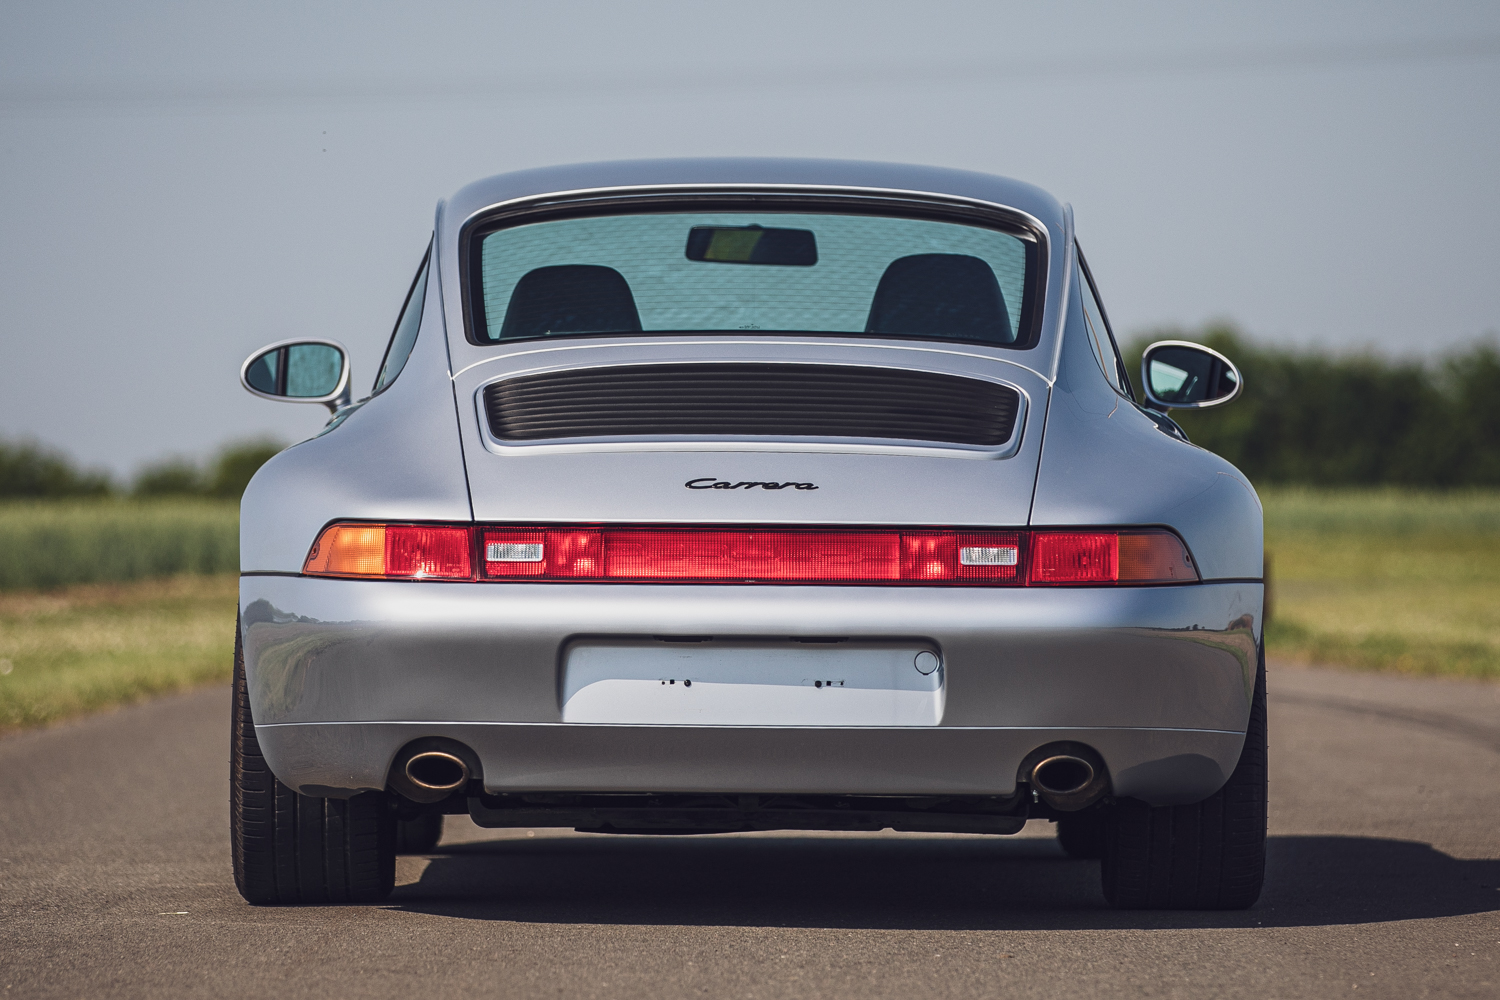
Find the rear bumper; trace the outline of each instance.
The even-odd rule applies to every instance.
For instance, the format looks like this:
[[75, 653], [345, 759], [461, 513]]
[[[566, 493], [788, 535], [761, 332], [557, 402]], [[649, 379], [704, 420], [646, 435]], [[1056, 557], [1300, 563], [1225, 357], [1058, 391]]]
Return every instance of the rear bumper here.
[[[1021, 759], [1041, 744], [1064, 740], [1087, 743], [1103, 755], [1115, 794], [1161, 804], [1201, 800], [1221, 786], [1239, 757], [1253, 683], [1263, 594], [1257, 582], [1150, 588], [986, 589], [400, 583], [247, 575], [241, 583], [242, 627], [252, 706], [263, 751], [279, 779], [307, 794], [338, 795], [384, 786], [391, 759], [411, 739], [439, 735], [464, 742], [479, 756], [487, 792], [702, 792], [861, 795], [1013, 795]], [[940, 725], [907, 727], [822, 727], [591, 725], [561, 722], [561, 651], [577, 638], [702, 634], [759, 639], [839, 636], [857, 639], [919, 638], [942, 650], [947, 695]]]

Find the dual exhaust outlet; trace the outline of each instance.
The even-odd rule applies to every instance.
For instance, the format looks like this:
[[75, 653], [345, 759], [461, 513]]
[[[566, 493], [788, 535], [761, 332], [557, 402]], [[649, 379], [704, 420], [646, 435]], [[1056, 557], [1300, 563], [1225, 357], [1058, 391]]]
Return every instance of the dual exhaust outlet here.
[[1107, 771], [1099, 754], [1087, 745], [1069, 742], [1059, 742], [1041, 747], [1029, 754], [1019, 769], [1018, 780], [1028, 784], [1038, 798], [1057, 811], [1072, 812], [1087, 808], [1105, 794], [1109, 786]]
[[[1053, 809], [1063, 812], [1080, 811], [1096, 802], [1108, 789], [1108, 776], [1102, 760], [1096, 751], [1083, 744], [1063, 742], [1043, 746], [1029, 754], [1019, 769], [1018, 780], [1027, 783], [1038, 797]], [[389, 777], [389, 787], [412, 801], [426, 804], [435, 803], [466, 787], [470, 779], [479, 774], [478, 760], [470, 749], [455, 741], [438, 738], [416, 740], [403, 749], [393, 761]]]

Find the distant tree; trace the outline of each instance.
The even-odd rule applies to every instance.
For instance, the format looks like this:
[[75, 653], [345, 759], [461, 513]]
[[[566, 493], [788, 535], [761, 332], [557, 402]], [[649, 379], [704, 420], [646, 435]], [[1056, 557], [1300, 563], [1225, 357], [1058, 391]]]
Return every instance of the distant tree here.
[[203, 468], [185, 458], [172, 458], [144, 467], [134, 480], [133, 491], [137, 496], [199, 496], [238, 500], [249, 481], [262, 464], [286, 446], [281, 442], [260, 438], [225, 444]]
[[281, 442], [263, 438], [231, 443], [223, 447], [218, 453], [207, 476], [206, 492], [211, 496], [238, 500], [256, 471], [268, 460], [287, 446]]
[[1461, 431], [1460, 443], [1465, 471], [1461, 481], [1467, 485], [1500, 484], [1500, 349], [1494, 341], [1488, 341], [1466, 352], [1450, 356], [1439, 371], [1439, 382], [1453, 401], [1453, 421]]
[[48, 498], [104, 496], [112, 492], [113, 486], [108, 473], [78, 470], [66, 456], [52, 449], [46, 449], [33, 442], [9, 443], [0, 440], [0, 498]]
[[172, 458], [144, 467], [133, 480], [132, 491], [135, 495], [146, 497], [175, 496], [197, 496], [205, 493], [204, 476], [196, 464], [186, 458]]

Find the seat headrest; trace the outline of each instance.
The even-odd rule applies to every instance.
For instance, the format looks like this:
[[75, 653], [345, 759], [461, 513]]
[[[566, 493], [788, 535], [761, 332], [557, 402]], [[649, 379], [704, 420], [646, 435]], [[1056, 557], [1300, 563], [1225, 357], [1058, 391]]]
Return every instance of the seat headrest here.
[[498, 339], [527, 338], [555, 334], [603, 332], [640, 332], [642, 327], [632, 293], [624, 277], [614, 268], [596, 265], [560, 265], [536, 268], [524, 275], [513, 289]]
[[1004, 296], [990, 264], [973, 255], [932, 253], [905, 256], [890, 263], [877, 286], [866, 327], [866, 333], [956, 338], [1010, 343], [1013, 335]]

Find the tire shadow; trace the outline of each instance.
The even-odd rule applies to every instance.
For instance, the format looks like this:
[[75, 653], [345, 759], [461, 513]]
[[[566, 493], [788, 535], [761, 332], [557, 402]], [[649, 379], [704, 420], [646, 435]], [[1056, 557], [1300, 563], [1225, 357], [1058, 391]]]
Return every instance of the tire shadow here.
[[1347, 836], [1283, 836], [1269, 838], [1267, 886], [1255, 908], [1240, 912], [1118, 911], [1108, 908], [1099, 888], [1098, 862], [1069, 860], [1052, 839], [844, 839], [790, 835], [752, 838], [574, 837], [480, 842], [438, 849], [416, 884], [399, 887], [387, 905], [393, 909], [465, 919], [567, 924], [768, 926], [886, 929], [1026, 929], [1280, 927], [1336, 925], [1441, 917], [1500, 911], [1500, 859], [1460, 860], [1418, 842]]

